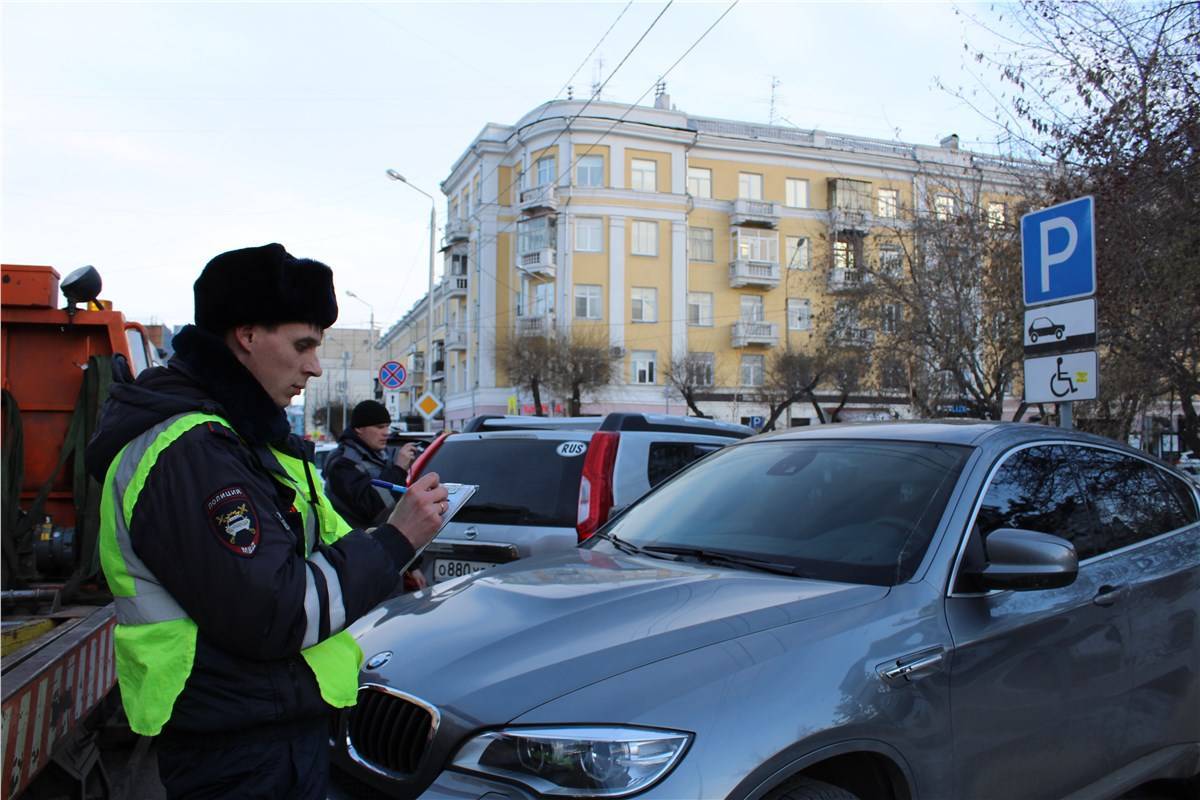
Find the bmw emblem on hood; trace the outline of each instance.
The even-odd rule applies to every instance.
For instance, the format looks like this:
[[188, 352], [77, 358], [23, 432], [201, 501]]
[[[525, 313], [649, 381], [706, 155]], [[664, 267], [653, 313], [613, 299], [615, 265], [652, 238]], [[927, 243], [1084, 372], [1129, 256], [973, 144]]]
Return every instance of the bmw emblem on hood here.
[[366, 663], [366, 669], [376, 670], [386, 665], [390, 660], [393, 654], [392, 651], [383, 651], [372, 656]]

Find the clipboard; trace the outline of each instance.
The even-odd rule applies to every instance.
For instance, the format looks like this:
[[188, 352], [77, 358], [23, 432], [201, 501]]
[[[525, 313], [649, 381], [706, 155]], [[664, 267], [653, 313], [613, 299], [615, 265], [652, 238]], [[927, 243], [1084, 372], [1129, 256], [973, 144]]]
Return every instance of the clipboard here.
[[448, 494], [447, 501], [448, 505], [446, 511], [442, 513], [441, 525], [430, 541], [417, 550], [412, 559], [399, 571], [402, 573], [407, 572], [418, 559], [431, 542], [436, 538], [456, 514], [474, 494], [480, 486], [473, 484], [448, 483], [440, 484], [447, 489]]

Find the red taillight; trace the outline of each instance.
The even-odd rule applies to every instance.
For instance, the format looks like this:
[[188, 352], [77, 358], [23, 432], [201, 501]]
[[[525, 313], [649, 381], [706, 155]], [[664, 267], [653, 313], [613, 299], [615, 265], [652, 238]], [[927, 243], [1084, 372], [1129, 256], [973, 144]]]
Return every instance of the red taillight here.
[[592, 435], [586, 455], [581, 477], [577, 519], [577, 533], [579, 542], [586, 540], [600, 528], [607, 520], [613, 504], [613, 471], [620, 435], [615, 432], [597, 432]]
[[419, 477], [426, 464], [445, 439], [453, 433], [450, 431], [444, 431], [436, 437], [416, 459], [409, 470], [406, 483], [410, 485]]

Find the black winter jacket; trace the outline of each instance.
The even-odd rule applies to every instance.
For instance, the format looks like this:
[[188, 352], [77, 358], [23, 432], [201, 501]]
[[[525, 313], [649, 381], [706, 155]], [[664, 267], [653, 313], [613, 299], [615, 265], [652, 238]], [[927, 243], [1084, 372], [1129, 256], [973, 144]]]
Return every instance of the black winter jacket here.
[[391, 498], [385, 499], [386, 490], [377, 489], [370, 481], [375, 478], [403, 486], [407, 478], [407, 472], [386, 458], [387, 451], [373, 451], [349, 427], [339, 438], [338, 446], [328, 458], [323, 471], [326, 482], [325, 491], [333, 506], [352, 526], [365, 528], [382, 522], [396, 501]]
[[[189, 325], [174, 338], [176, 353], [167, 367], [145, 370], [133, 384], [115, 384], [86, 455], [89, 472], [102, 482], [111, 461], [125, 444], [160, 421], [190, 410], [220, 415], [237, 433], [217, 424], [195, 426], [160, 454], [137, 501], [129, 530], [133, 549], [199, 627], [193, 669], [164, 732], [183, 736], [218, 732], [230, 735], [205, 738], [227, 745], [236, 731], [260, 736], [265, 727], [286, 727], [314, 722], [329, 711], [300, 652], [307, 623], [304, 600], [308, 564], [304, 554], [304, 534], [293, 491], [271, 476], [279, 467], [268, 446], [308, 460], [307, 444], [290, 434], [284, 413], [218, 337]], [[391, 594], [414, 549], [394, 527], [385, 524], [371, 534], [356, 529], [331, 545], [317, 548], [339, 574], [347, 626]], [[210, 511], [212, 499], [230, 488], [241, 489], [256, 519], [259, 538], [249, 554], [230, 545]], [[322, 596], [321, 636], [330, 635], [327, 597]], [[318, 495], [310, 478], [308, 493]]]

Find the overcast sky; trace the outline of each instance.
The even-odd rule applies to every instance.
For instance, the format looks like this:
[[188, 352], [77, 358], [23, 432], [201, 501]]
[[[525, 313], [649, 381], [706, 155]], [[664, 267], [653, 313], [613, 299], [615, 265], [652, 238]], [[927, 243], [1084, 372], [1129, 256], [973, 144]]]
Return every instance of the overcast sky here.
[[[386, 329], [420, 297], [426, 286], [428, 200], [383, 174], [392, 167], [431, 194], [486, 121], [509, 123], [556, 94], [627, 4], [621, 3], [4, 3], [0, 10], [3, 86], [2, 237], [0, 255], [5, 263], [52, 264], [63, 274], [82, 264], [94, 264], [104, 277], [104, 295], [138, 321], [183, 324], [192, 320], [191, 284], [208, 257], [227, 249], [279, 240], [294, 254], [331, 264], [339, 290], [353, 290], [373, 303], [376, 323]], [[947, 3], [771, 3], [743, 0], [666, 80], [674, 104], [690, 114], [767, 122], [772, 75], [777, 77], [776, 115], [797, 126], [931, 144], [958, 132], [966, 146], [994, 150], [995, 129], [934, 83], [964, 84], [964, 22]], [[729, 5], [676, 1], [610, 82], [603, 99], [632, 103]], [[573, 80], [576, 97], [585, 96], [598, 73], [607, 77], [665, 4], [639, 1], [626, 11], [597, 52]], [[342, 295], [339, 325], [366, 326], [368, 307]], [[959, 6], [986, 16], [987, 6]]]

